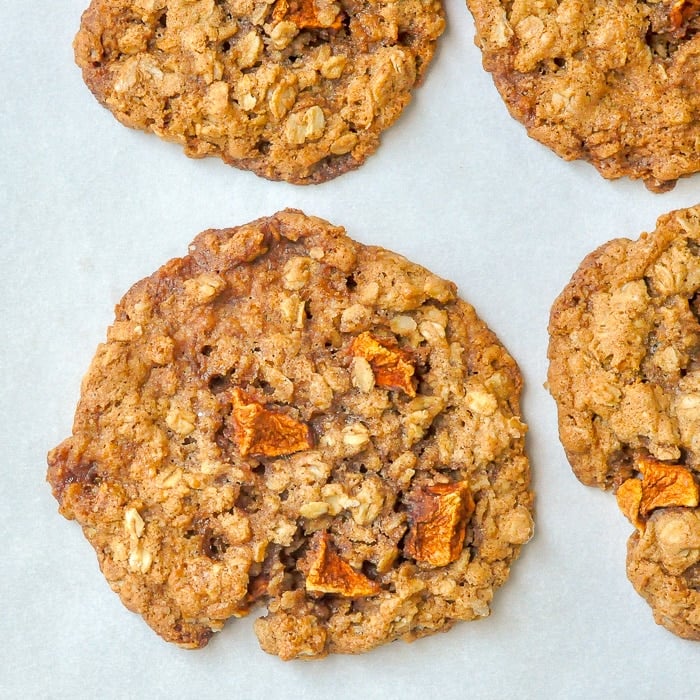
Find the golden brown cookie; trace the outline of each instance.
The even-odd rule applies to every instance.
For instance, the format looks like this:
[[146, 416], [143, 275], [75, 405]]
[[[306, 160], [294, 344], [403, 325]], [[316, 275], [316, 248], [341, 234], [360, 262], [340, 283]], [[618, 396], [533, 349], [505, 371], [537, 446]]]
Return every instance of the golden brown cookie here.
[[645, 598], [652, 608], [656, 622], [682, 637], [696, 640], [700, 639], [700, 510], [696, 508], [665, 508], [654, 512], [644, 528], [631, 536], [628, 545], [627, 567], [628, 575], [636, 590]]
[[574, 473], [585, 484], [615, 491], [619, 507], [637, 529], [629, 541], [627, 570], [630, 580], [651, 605], [658, 622], [681, 636], [700, 638], [700, 535], [698, 497], [700, 462], [700, 206], [661, 216], [653, 233], [645, 233], [636, 241], [621, 239], [608, 242], [585, 259], [551, 309], [548, 386], [558, 405], [560, 437]]
[[238, 228], [205, 231], [195, 239], [186, 258], [173, 260], [127, 292], [84, 380], [72, 435], [50, 453], [48, 477], [63, 515], [80, 523], [112, 588], [164, 638], [187, 647], [202, 647], [228, 617], [245, 615], [257, 601], [267, 603], [269, 613], [255, 623], [262, 648], [284, 658], [323, 656], [330, 652], [360, 652], [396, 638], [410, 640], [489, 613], [491, 599], [532, 530], [529, 472], [518, 402], [521, 378], [515, 362], [450, 283], [390, 251], [357, 243], [325, 221], [289, 210]]
[[663, 0], [656, 2], [637, 0], [565, 0], [558, 2], [527, 0], [467, 0], [477, 28], [476, 44], [482, 49], [484, 68], [489, 71], [512, 116], [524, 124], [530, 136], [544, 144], [566, 160], [583, 159], [592, 163], [605, 178], [631, 177], [643, 179], [649, 189], [659, 192], [672, 188], [678, 178], [700, 170], [700, 94], [697, 77], [700, 52], [700, 4], [687, 0]]
[[74, 43], [76, 60], [91, 91], [124, 125], [156, 133], [164, 139], [180, 143], [189, 157], [219, 156], [227, 163], [267, 178], [301, 184], [322, 182], [355, 168], [377, 149], [381, 132], [397, 119], [424, 75], [445, 25], [441, 0], [91, 0]]

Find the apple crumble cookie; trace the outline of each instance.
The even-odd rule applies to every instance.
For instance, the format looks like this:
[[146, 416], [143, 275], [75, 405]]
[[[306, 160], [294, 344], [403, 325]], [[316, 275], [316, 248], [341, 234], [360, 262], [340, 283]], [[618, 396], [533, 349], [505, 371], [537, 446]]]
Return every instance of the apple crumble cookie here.
[[700, 170], [700, 92], [697, 79], [700, 50], [700, 3], [692, 0], [466, 0], [476, 22], [476, 42], [482, 51], [484, 68], [490, 73], [511, 115], [525, 126], [529, 134], [566, 160], [583, 159], [592, 163], [605, 178], [640, 178], [651, 191], [661, 192], [672, 188], [678, 178]]
[[74, 44], [76, 60], [92, 93], [122, 124], [147, 131], [182, 145], [188, 157], [219, 156], [227, 163], [270, 179], [302, 184], [320, 183], [357, 167], [379, 146], [380, 133], [398, 118], [427, 69], [445, 22], [440, 0], [93, 0], [84, 14]]
[[124, 603], [164, 638], [185, 647], [203, 647], [228, 617], [246, 615], [258, 601], [269, 609], [254, 625], [263, 649], [286, 659], [361, 652], [393, 639], [410, 640], [490, 613], [491, 600], [532, 531], [532, 498], [519, 403], [521, 378], [515, 362], [467, 303], [457, 298], [455, 286], [393, 252], [355, 242], [341, 228], [291, 209], [240, 227], [200, 233], [184, 258], [172, 260], [150, 277], [136, 284], [116, 307], [116, 317], [85, 378], [71, 436], [50, 452], [48, 478], [64, 517], [77, 520], [96, 551], [103, 574]]
[[635, 588], [651, 604], [656, 621], [682, 637], [700, 639], [700, 512], [698, 497], [700, 458], [700, 206], [661, 216], [653, 233], [644, 233], [638, 240], [618, 239], [607, 243], [587, 257], [551, 309], [548, 386], [558, 405], [560, 437], [574, 472], [584, 484], [614, 491], [620, 508], [636, 529], [628, 544], [627, 573]]

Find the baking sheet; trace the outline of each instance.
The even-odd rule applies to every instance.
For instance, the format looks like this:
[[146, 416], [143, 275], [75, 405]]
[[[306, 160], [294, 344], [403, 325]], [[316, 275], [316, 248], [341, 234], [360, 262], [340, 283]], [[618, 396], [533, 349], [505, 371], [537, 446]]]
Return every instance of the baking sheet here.
[[[582, 487], [571, 474], [558, 441], [554, 403], [545, 391], [548, 308], [584, 255], [608, 239], [652, 229], [658, 214], [700, 202], [700, 176], [684, 180], [670, 193], [654, 196], [638, 182], [606, 182], [586, 163], [565, 163], [534, 141], [507, 114], [473, 44], [473, 22], [461, 0], [447, 0], [448, 27], [426, 81], [398, 123], [384, 135], [382, 147], [359, 169], [324, 185], [301, 187], [265, 181], [215, 160], [189, 161], [176, 146], [122, 127], [90, 95], [72, 61], [71, 42], [87, 0], [58, 0], [40, 4], [0, 3], [0, 143], [0, 257], [2, 293], [0, 379], [2, 390], [0, 547], [0, 697], [120, 697], [353, 698], [419, 697], [433, 691], [446, 698], [622, 698], [691, 697], [700, 680], [699, 644], [684, 641], [659, 628], [625, 577], [625, 544], [632, 528], [617, 510], [613, 496]], [[112, 317], [112, 307], [129, 286], [173, 256], [185, 254], [193, 235], [206, 228], [237, 225], [292, 205], [345, 226], [352, 237], [396, 250], [453, 281], [519, 361], [526, 383], [523, 405], [537, 497], [536, 534], [495, 599], [491, 617], [408, 645], [398, 642], [361, 656], [285, 663], [260, 651], [249, 618], [231, 623], [202, 651], [185, 651], [162, 642], [138, 617], [126, 611], [102, 578], [93, 552], [75, 524], [62, 520], [44, 479], [46, 451], [69, 433], [80, 380]]]

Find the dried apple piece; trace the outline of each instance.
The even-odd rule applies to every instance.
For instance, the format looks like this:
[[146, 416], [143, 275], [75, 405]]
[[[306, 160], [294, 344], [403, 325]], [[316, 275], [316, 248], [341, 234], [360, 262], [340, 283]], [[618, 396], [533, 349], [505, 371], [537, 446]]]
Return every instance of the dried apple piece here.
[[271, 457], [286, 455], [312, 448], [311, 432], [308, 425], [284, 413], [270, 410], [252, 398], [239, 388], [235, 388], [232, 393], [233, 417], [235, 436], [241, 456], [256, 455]]
[[373, 372], [376, 385], [384, 388], [401, 390], [411, 397], [415, 397], [416, 393], [411, 379], [416, 370], [409, 354], [390, 341], [376, 339], [368, 332], [364, 332], [354, 338], [350, 346], [350, 352], [353, 356], [364, 358], [369, 364]]
[[643, 474], [642, 487], [642, 497], [640, 505], [640, 515], [645, 518], [656, 508], [674, 506], [683, 506], [694, 507], [698, 505], [698, 487], [691, 472], [685, 467], [678, 465], [667, 465], [647, 457], [638, 459], [638, 469]]
[[671, 23], [674, 29], [678, 29], [694, 15], [700, 10], [700, 0], [676, 0], [672, 3], [669, 15]]
[[448, 484], [437, 484], [417, 489], [412, 495], [409, 505], [409, 518], [410, 528], [404, 547], [404, 552], [420, 563], [435, 567], [445, 566], [458, 558], [462, 552], [467, 524], [474, 511], [475, 506], [467, 481]]
[[673, 506], [692, 507], [698, 506], [700, 494], [694, 478], [690, 470], [680, 465], [668, 465], [649, 457], [640, 457], [637, 461], [637, 468], [643, 479], [631, 478], [621, 484], [616, 495], [619, 507], [633, 525], [640, 530], [644, 529], [645, 521], [654, 509]]
[[342, 25], [342, 15], [339, 7], [335, 3], [327, 2], [323, 8], [318, 7], [314, 0], [277, 0], [273, 11], [272, 18], [274, 22], [287, 21], [294, 23], [299, 30], [310, 29], [340, 29]]
[[642, 481], [637, 478], [630, 478], [623, 482], [618, 488], [616, 492], [616, 497], [618, 506], [622, 512], [635, 527], [641, 531], [644, 529], [644, 523], [640, 516], [640, 506], [642, 498]]
[[381, 586], [354, 569], [335, 552], [329, 547], [329, 537], [327, 532], [322, 532], [315, 536], [311, 546], [313, 560], [306, 579], [306, 589], [310, 591], [335, 594], [347, 597], [360, 597], [373, 596], [381, 592]]

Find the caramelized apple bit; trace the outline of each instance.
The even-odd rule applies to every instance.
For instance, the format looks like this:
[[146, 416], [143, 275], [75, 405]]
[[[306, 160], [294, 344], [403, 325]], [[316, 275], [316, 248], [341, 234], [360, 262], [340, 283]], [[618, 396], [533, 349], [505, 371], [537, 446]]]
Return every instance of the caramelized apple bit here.
[[697, 507], [699, 500], [698, 487], [691, 472], [685, 467], [678, 465], [667, 465], [649, 458], [638, 459], [638, 469], [643, 474], [642, 489], [642, 497], [640, 505], [640, 515], [645, 519], [655, 508], [674, 506]]
[[644, 531], [644, 523], [640, 516], [640, 506], [642, 498], [642, 480], [635, 478], [630, 478], [623, 482], [618, 488], [615, 494], [618, 506], [622, 512], [635, 527], [640, 531]]
[[420, 563], [435, 567], [445, 566], [458, 558], [462, 552], [467, 524], [476, 508], [467, 481], [461, 481], [450, 484], [440, 484], [419, 488], [412, 494], [409, 505], [409, 518], [410, 528], [404, 547], [406, 554]]
[[334, 551], [329, 547], [329, 537], [327, 532], [318, 532], [312, 541], [311, 547], [312, 563], [306, 579], [306, 589], [310, 591], [335, 594], [350, 598], [372, 596], [377, 594], [382, 590], [379, 585], [361, 573], [356, 571]]
[[342, 28], [342, 13], [337, 5], [328, 2], [326, 9], [320, 12], [313, 0], [277, 0], [272, 15], [273, 22], [289, 21], [295, 24], [299, 30], [310, 29], [332, 29], [336, 30]]
[[700, 10], [700, 0], [676, 0], [671, 4], [670, 15], [670, 20], [674, 29], [678, 29], [694, 15]]
[[312, 444], [310, 430], [307, 425], [283, 413], [269, 410], [262, 404], [254, 400], [238, 387], [232, 391], [233, 415], [235, 435], [241, 456], [256, 455], [271, 457], [286, 455], [311, 448]]
[[415, 397], [416, 393], [412, 381], [415, 370], [409, 353], [399, 348], [397, 344], [386, 340], [377, 340], [368, 332], [364, 332], [354, 338], [350, 346], [350, 351], [353, 356], [364, 358], [369, 364], [373, 372], [376, 385], [384, 388], [401, 390], [411, 397]]
[[678, 506], [689, 507], [697, 507], [700, 501], [699, 489], [690, 470], [680, 465], [668, 465], [649, 457], [639, 457], [636, 466], [643, 478], [641, 480], [634, 478], [626, 480], [618, 489], [616, 496], [619, 507], [626, 516], [640, 531], [644, 529], [645, 523], [652, 511], [658, 508]]

